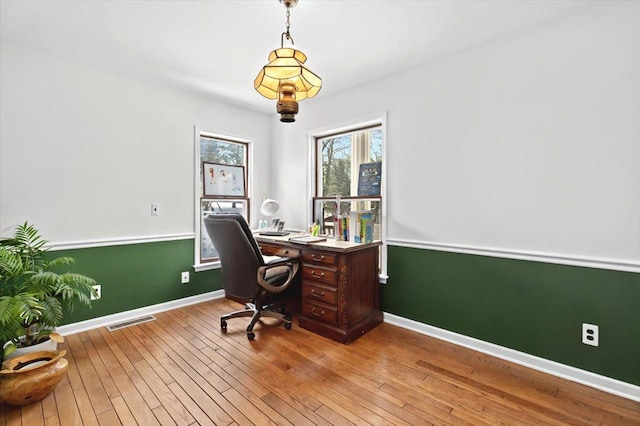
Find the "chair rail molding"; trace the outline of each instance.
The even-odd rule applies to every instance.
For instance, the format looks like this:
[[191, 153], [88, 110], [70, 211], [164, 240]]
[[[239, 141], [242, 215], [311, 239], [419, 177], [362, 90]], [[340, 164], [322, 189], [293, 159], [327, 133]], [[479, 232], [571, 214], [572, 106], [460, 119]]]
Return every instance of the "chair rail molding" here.
[[601, 269], [640, 273], [640, 261], [636, 261], [628, 259], [621, 259], [603, 258], [533, 251], [488, 247], [455, 244], [427, 241], [423, 241], [395, 238], [387, 238], [387, 245], [395, 246], [467, 254], [522, 260], [541, 262]]
[[51, 242], [46, 245], [51, 251], [66, 250], [88, 248], [113, 246], [159, 242], [174, 241], [191, 239], [195, 239], [195, 233], [182, 233], [178, 234], [172, 234], [138, 237], [125, 237], [109, 239], [100, 239], [65, 242]]

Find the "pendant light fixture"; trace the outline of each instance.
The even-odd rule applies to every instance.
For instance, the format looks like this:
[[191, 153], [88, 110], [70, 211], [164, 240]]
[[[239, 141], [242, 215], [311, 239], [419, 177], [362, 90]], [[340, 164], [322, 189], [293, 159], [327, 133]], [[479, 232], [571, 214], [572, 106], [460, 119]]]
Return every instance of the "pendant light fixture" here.
[[289, 31], [290, 25], [290, 9], [296, 5], [299, 0], [279, 0], [286, 8], [286, 31], [281, 36], [281, 47], [271, 52], [269, 56], [269, 63], [263, 67], [254, 80], [254, 87], [260, 94], [269, 99], [277, 99], [277, 112], [281, 115], [280, 122], [295, 122], [295, 116], [298, 112], [298, 101], [313, 97], [320, 91], [322, 84], [321, 78], [304, 65], [307, 58], [305, 54], [291, 47], [284, 48], [284, 39], [290, 40], [292, 47], [294, 43]]

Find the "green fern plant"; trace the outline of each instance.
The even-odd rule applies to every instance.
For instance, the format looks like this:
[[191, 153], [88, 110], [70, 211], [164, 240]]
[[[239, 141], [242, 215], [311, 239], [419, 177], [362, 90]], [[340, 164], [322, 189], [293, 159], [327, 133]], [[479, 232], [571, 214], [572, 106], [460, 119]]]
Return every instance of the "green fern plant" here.
[[60, 274], [53, 271], [73, 263], [74, 259], [70, 257], [59, 257], [52, 260], [47, 260], [45, 244], [48, 242], [42, 238], [35, 227], [26, 222], [16, 228], [15, 236], [0, 243], [0, 349], [0, 358], [3, 358], [18, 347], [29, 346], [37, 343], [50, 336], [56, 341], [59, 337], [52, 331], [62, 323], [64, 309], [71, 311], [77, 304], [90, 306], [91, 300], [92, 286], [96, 284], [95, 280], [80, 274], [68, 272]]

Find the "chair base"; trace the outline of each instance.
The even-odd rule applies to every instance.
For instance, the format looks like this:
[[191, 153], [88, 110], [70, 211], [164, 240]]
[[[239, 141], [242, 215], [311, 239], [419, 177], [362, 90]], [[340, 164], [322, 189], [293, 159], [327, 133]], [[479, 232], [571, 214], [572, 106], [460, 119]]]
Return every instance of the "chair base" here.
[[[246, 329], [247, 336], [248, 340], [255, 340], [255, 334], [252, 330], [261, 317], [268, 317], [282, 319], [284, 322], [284, 326], [287, 330], [291, 329], [292, 323], [291, 317], [284, 312], [284, 305], [263, 305], [262, 307], [258, 307], [253, 303], [245, 303], [245, 309], [232, 312], [221, 317], [220, 322], [220, 326], [223, 333], [227, 333], [227, 321], [232, 318], [251, 317], [249, 324]], [[277, 307], [278, 311], [274, 311]]]

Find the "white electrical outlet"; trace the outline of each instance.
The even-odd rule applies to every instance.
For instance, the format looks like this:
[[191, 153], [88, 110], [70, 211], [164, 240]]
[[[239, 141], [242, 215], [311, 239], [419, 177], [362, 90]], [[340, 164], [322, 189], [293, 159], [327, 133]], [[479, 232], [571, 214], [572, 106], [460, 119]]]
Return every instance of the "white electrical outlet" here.
[[154, 216], [159, 216], [160, 212], [160, 204], [158, 203], [152, 203], [151, 206], [151, 215]]
[[582, 343], [593, 346], [598, 346], [599, 342], [599, 328], [597, 325], [584, 323], [582, 325]]
[[93, 287], [92, 285], [91, 300], [96, 300], [101, 298], [101, 285], [94, 285]]
[[187, 272], [182, 272], [181, 275], [181, 281], [183, 284], [188, 283], [189, 283], [190, 278], [188, 270]]

